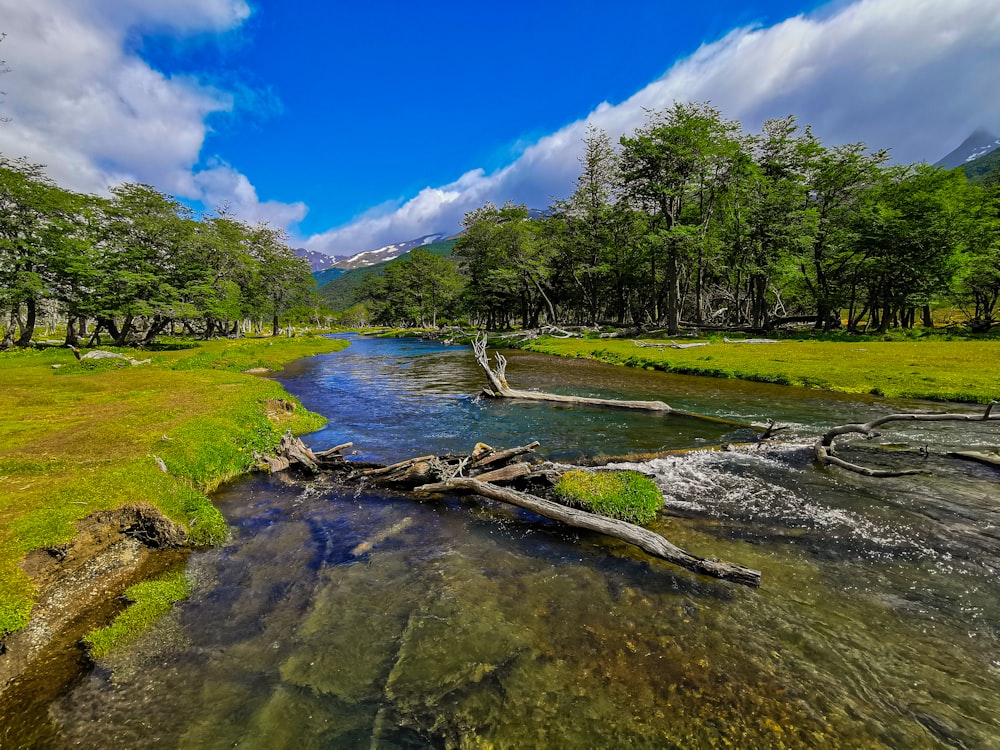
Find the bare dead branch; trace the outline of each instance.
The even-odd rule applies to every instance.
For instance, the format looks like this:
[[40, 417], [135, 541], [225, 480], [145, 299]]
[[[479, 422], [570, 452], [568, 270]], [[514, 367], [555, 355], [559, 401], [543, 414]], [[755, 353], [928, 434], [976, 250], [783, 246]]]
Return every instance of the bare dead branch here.
[[946, 421], [967, 422], [1000, 421], [1000, 415], [993, 416], [992, 411], [996, 401], [987, 406], [984, 414], [930, 413], [902, 413], [886, 415], [863, 424], [848, 424], [835, 427], [827, 431], [814, 445], [815, 458], [822, 465], [833, 465], [868, 476], [877, 477], [891, 477], [927, 473], [921, 469], [887, 470], [875, 470], [845, 461], [835, 456], [834, 442], [838, 437], [849, 434], [860, 434], [870, 438], [878, 436], [877, 428], [885, 424], [896, 422], [941, 422]]
[[470, 478], [456, 478], [449, 481], [424, 485], [416, 488], [417, 492], [435, 493], [452, 492], [470, 492], [489, 498], [506, 502], [568, 525], [593, 531], [627, 542], [658, 558], [671, 562], [694, 572], [752, 587], [760, 586], [761, 573], [751, 568], [713, 558], [709, 559], [698, 557], [678, 547], [656, 533], [636, 525], [565, 506], [522, 492]]

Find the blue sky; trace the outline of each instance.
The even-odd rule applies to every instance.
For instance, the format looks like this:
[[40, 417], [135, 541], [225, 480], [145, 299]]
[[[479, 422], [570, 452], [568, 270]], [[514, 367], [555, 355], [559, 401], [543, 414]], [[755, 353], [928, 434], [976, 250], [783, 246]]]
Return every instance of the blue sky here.
[[120, 180], [142, 181], [208, 209], [224, 201], [248, 221], [265, 220], [288, 229], [295, 243], [330, 253], [354, 252], [436, 231], [455, 231], [463, 213], [487, 201], [521, 200], [539, 208], [571, 191], [582, 134], [591, 122], [616, 138], [642, 124], [645, 109], [667, 107], [673, 99], [709, 100], [754, 131], [766, 117], [796, 114], [829, 143], [863, 140], [873, 147], [889, 147], [900, 161], [936, 160], [979, 125], [1000, 131], [1000, 103], [994, 83], [1000, 75], [1000, 0], [859, 0], [855, 2], [634, 2], [436, 3], [201, 0], [0, 0], [0, 55], [12, 70], [1, 79], [3, 91], [0, 152], [44, 163], [57, 182], [73, 189], [100, 193]]

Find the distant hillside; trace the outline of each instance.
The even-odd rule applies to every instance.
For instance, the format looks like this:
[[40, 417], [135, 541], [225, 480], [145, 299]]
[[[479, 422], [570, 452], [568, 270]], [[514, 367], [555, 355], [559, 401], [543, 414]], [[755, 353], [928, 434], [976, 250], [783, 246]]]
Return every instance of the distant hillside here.
[[[411, 256], [409, 251], [397, 258], [345, 271], [336, 268], [329, 271], [341, 271], [340, 275], [325, 283], [319, 281], [320, 274], [313, 274], [320, 286], [318, 294], [327, 306], [334, 311], [346, 310], [358, 302], [357, 293], [364, 279], [372, 273], [380, 274], [386, 266], [393, 262], [402, 261]], [[447, 257], [451, 255], [456, 239], [452, 238], [426, 244], [422, 246], [431, 253]]]
[[346, 273], [343, 269], [332, 267], [313, 271], [312, 276], [317, 283], [317, 287], [321, 287], [324, 285], [333, 281]]
[[982, 129], [977, 129], [954, 150], [933, 165], [947, 169], [952, 169], [963, 166], [988, 154], [1000, 148], [1000, 138], [989, 132]]
[[334, 267], [347, 271], [376, 265], [399, 257], [416, 247], [429, 245], [443, 239], [445, 235], [438, 232], [411, 240], [396, 243], [373, 250], [365, 251], [338, 261]]
[[1000, 185], [1000, 149], [996, 149], [965, 164], [964, 171], [970, 182], [979, 183], [987, 183], [996, 185]]

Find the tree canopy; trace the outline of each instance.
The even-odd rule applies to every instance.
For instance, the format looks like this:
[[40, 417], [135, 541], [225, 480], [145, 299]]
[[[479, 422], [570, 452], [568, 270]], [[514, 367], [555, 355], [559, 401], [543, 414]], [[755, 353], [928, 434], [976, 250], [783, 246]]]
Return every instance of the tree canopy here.
[[78, 343], [91, 320], [117, 344], [152, 342], [160, 333], [177, 328], [200, 335], [234, 334], [269, 321], [276, 333], [280, 320], [298, 306], [313, 304], [308, 263], [294, 255], [283, 232], [262, 224], [250, 226], [223, 210], [197, 220], [188, 206], [148, 185], [125, 183], [112, 188], [108, 198], [77, 194], [59, 187], [46, 177], [41, 166], [0, 156], [0, 312], [4, 316], [5, 334], [0, 347], [25, 346], [32, 340], [40, 310], [56, 311], [67, 320], [67, 343]]

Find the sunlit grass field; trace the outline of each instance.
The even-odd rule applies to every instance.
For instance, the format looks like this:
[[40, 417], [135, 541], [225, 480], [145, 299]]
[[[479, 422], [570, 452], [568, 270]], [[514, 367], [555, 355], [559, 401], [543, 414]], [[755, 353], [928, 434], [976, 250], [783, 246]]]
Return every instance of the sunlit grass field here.
[[[185, 527], [193, 544], [207, 545], [220, 541], [225, 535], [225, 521], [205, 495], [223, 482], [246, 471], [253, 463], [253, 452], [273, 448], [287, 428], [299, 433], [319, 429], [324, 419], [301, 408], [275, 381], [243, 372], [253, 368], [277, 369], [296, 359], [345, 347], [346, 341], [311, 338], [221, 340], [150, 352], [116, 350], [138, 359], [153, 358], [151, 363], [134, 366], [118, 361], [78, 362], [65, 347], [0, 353], [0, 634], [24, 627], [36, 592], [17, 563], [29, 551], [68, 542], [75, 533], [75, 523], [95, 511], [148, 502]], [[280, 398], [297, 404], [292, 414], [274, 405]], [[169, 473], [162, 473], [156, 459], [162, 459]]]
[[[759, 344], [710, 341], [707, 346], [684, 349], [641, 347], [627, 339], [572, 339], [542, 338], [524, 345], [528, 350], [561, 356], [590, 358], [614, 364], [679, 373], [758, 381], [852, 393], [874, 394], [894, 398], [912, 398], [987, 403], [1000, 397], [1000, 341], [878, 341], [848, 342], [793, 340]], [[646, 344], [663, 345], [670, 342], [646, 340]]]

